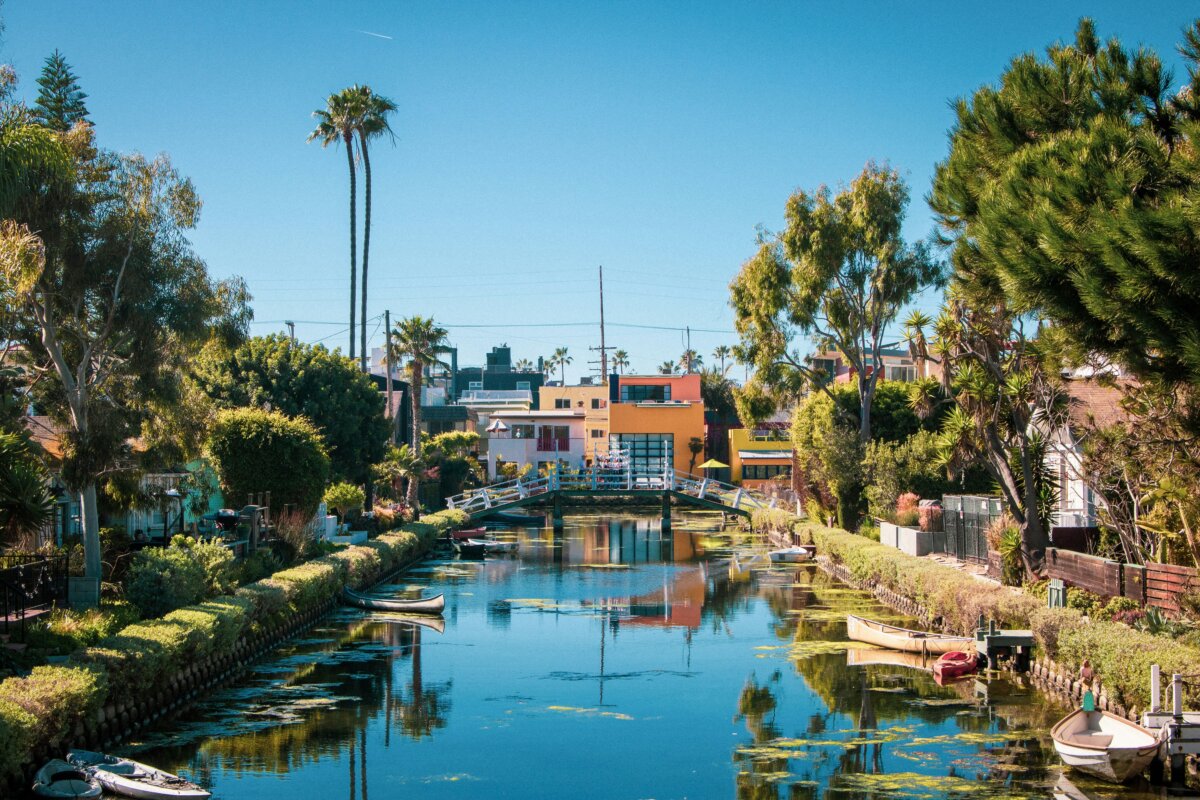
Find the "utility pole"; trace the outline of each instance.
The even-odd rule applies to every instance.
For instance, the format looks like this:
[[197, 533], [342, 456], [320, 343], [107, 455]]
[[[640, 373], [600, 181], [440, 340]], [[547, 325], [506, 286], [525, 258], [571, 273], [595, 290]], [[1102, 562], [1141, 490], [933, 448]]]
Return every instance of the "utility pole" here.
[[386, 374], [387, 417], [391, 420], [389, 438], [390, 444], [395, 445], [396, 433], [395, 416], [393, 406], [393, 373], [391, 359], [391, 351], [392, 333], [390, 323], [390, 310], [385, 310], [385, 349], [384, 358]]
[[692, 370], [692, 350], [690, 342], [690, 326], [686, 326], [685, 329], [686, 333], [685, 352], [685, 374], [691, 374]]
[[295, 343], [295, 335], [294, 331], [295, 325], [294, 321], [290, 320], [286, 320], [284, 324], [288, 327], [289, 331], [289, 335], [290, 341], [294, 346]]
[[[599, 268], [600, 312], [600, 345], [598, 348], [594, 347], [587, 348], [593, 351], [599, 351], [600, 355], [599, 365], [601, 374], [601, 381], [602, 385], [608, 385], [608, 369], [607, 350], [605, 334], [604, 309], [603, 286], [603, 268], [601, 264]], [[592, 361], [587, 363], [595, 364], [596, 362]]]

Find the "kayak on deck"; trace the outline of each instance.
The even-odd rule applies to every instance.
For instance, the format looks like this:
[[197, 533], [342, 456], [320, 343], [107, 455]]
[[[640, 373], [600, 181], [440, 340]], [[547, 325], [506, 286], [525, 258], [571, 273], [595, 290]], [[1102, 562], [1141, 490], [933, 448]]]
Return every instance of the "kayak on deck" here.
[[847, 615], [847, 632], [850, 639], [906, 652], [940, 654], [955, 651], [964, 651], [975, 648], [973, 638], [912, 630], [875, 621], [853, 615]]

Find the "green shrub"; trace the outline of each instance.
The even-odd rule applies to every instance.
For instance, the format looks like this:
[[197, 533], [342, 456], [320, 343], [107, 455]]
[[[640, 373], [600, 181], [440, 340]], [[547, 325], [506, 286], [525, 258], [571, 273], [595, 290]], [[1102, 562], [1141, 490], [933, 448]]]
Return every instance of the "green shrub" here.
[[34, 745], [34, 731], [38, 724], [37, 716], [16, 703], [0, 697], [0, 782], [15, 778], [19, 775], [22, 762], [27, 758]]
[[11, 704], [23, 710], [33, 717], [34, 721], [27, 733], [31, 740], [55, 746], [61, 745], [71, 733], [76, 723], [93, 715], [99, 707], [107, 688], [104, 675], [101, 671], [85, 667], [40, 666], [33, 669], [28, 677], [10, 678], [0, 684], [0, 705]]
[[205, 576], [206, 596], [211, 597], [231, 593], [238, 586], [238, 572], [232, 551], [218, 542], [177, 535], [172, 539], [171, 547], [187, 550], [203, 569]]
[[1095, 609], [1095, 616], [1097, 620], [1109, 621], [1113, 620], [1115, 616], [1123, 612], [1140, 611], [1141, 606], [1137, 601], [1132, 598], [1119, 596], [1110, 598], [1107, 602]]
[[1090, 617], [1106, 602], [1099, 596], [1085, 589], [1070, 586], [1067, 590], [1067, 607], [1078, 610]]
[[273, 550], [260, 549], [245, 558], [237, 564], [239, 583], [246, 584], [261, 580], [286, 567], [286, 565]]
[[79, 612], [66, 609], [55, 609], [46, 621], [31, 627], [25, 641], [31, 649], [45, 651], [50, 654], [66, 655], [84, 647], [96, 644], [99, 640], [136, 621], [139, 615], [137, 609], [126, 602], [105, 603], [99, 608]]
[[206, 450], [215, 467], [226, 497], [242, 498], [257, 492], [270, 492], [272, 510], [279, 511], [287, 504], [310, 514], [316, 510], [330, 472], [330, 461], [321, 432], [304, 417], [291, 418], [281, 413], [253, 408], [237, 408], [220, 412], [212, 426]]
[[178, 608], [198, 602], [206, 595], [208, 577], [203, 566], [188, 549], [173, 546], [165, 548], [149, 547], [137, 552], [127, 576], [125, 586], [126, 597], [145, 618], [156, 617]]
[[362, 509], [366, 498], [364, 491], [361, 487], [345, 482], [339, 482], [331, 484], [324, 492], [323, 500], [327, 507], [336, 511], [344, 519], [346, 515]]

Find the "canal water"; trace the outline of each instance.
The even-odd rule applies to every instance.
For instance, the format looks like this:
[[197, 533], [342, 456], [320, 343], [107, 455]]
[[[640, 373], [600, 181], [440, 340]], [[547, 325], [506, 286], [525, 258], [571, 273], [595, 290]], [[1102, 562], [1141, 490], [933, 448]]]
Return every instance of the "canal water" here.
[[1107, 787], [1060, 768], [1046, 732], [1064, 711], [1012, 678], [995, 677], [939, 687], [929, 673], [885, 651], [861, 649], [846, 640], [846, 612], [903, 623], [905, 618], [811, 566], [738, 570], [728, 559], [753, 547], [744, 534], [722, 531], [719, 513], [676, 514], [674, 530], [664, 536], [656, 515], [570, 515], [559, 538], [548, 528], [514, 528], [499, 535], [520, 540], [519, 555], [464, 562], [447, 555], [425, 562], [379, 592], [446, 594], [444, 622], [417, 626], [405, 618], [344, 608], [257, 664], [243, 679], [126, 746], [122, 753], [188, 776], [210, 788], [218, 800], [440, 798], [1100, 798], [1159, 796], [1142, 790]]

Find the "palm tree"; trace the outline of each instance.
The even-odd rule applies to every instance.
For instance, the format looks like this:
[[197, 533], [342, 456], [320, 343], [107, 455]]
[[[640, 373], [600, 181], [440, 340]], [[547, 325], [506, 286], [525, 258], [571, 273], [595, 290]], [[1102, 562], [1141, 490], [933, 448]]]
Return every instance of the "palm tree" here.
[[345, 145], [350, 178], [350, 324], [349, 357], [355, 358], [357, 256], [356, 249], [356, 168], [354, 154], [354, 136], [360, 125], [365, 111], [362, 90], [356, 85], [328, 96], [325, 108], [314, 111], [312, 115], [318, 120], [317, 126], [309, 135], [307, 141], [319, 140], [323, 148], [340, 142]]
[[419, 478], [425, 468], [424, 462], [418, 457], [413, 449], [407, 443], [399, 446], [389, 446], [384, 459], [381, 463], [374, 465], [373, 470], [377, 481], [390, 485], [396, 498], [407, 496], [402, 491], [402, 487], [407, 483]]
[[701, 356], [693, 349], [689, 349], [684, 351], [679, 360], [679, 365], [685, 374], [691, 374], [696, 369], [702, 366], [703, 361]]
[[659, 373], [665, 375], [670, 375], [675, 373], [676, 365], [674, 361], [664, 361], [658, 368]]
[[394, 141], [395, 137], [386, 118], [398, 108], [392, 100], [372, 92], [370, 87], [359, 88], [363, 110], [356, 127], [363, 161], [365, 180], [364, 230], [361, 278], [361, 305], [360, 366], [365, 373], [367, 366], [367, 330], [368, 268], [371, 225], [372, 201], [372, 177], [368, 144], [370, 140], [386, 134]]
[[[439, 357], [450, 350], [447, 330], [437, 325], [432, 318], [414, 316], [398, 321], [394, 332], [396, 351], [402, 360], [407, 359], [410, 372], [410, 386], [412, 418], [412, 448], [417, 460], [421, 458], [421, 395], [425, 368], [433, 366], [449, 367]], [[407, 490], [407, 502], [413, 509], [415, 515], [419, 514], [418, 501], [419, 475], [409, 479]]]
[[565, 366], [571, 364], [573, 360], [568, 354], [568, 348], [564, 347], [556, 348], [552, 358], [556, 367], [560, 368], [560, 379], [565, 386]]
[[625, 370], [631, 366], [628, 353], [622, 349], [617, 349], [613, 354], [611, 362], [612, 368], [617, 369], [619, 373], [623, 375]]
[[555, 354], [542, 359], [542, 364], [543, 372], [548, 380], [553, 377], [553, 373], [558, 366]]
[[532, 362], [528, 359], [523, 358], [518, 360], [514, 365], [514, 368], [519, 371], [532, 371], [534, 366]]
[[726, 369], [726, 359], [733, 355], [732, 347], [725, 345], [718, 345], [713, 352], [713, 358], [720, 360], [720, 368], [723, 374]]
[[0, 545], [18, 545], [27, 548], [35, 535], [45, 524], [53, 519], [55, 501], [48, 488], [48, 476], [26, 441], [16, 434], [0, 434]]

